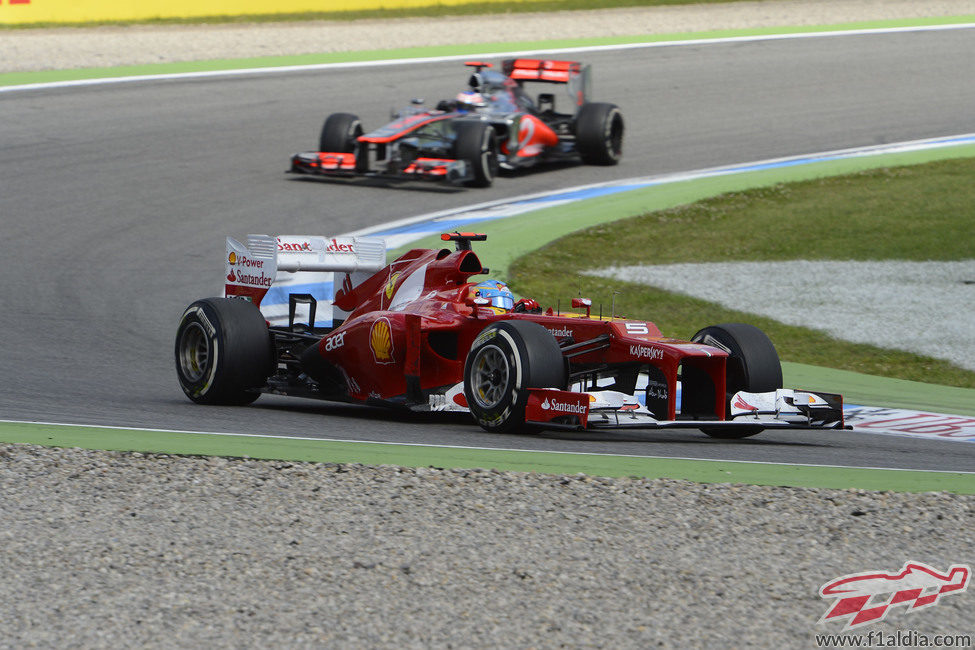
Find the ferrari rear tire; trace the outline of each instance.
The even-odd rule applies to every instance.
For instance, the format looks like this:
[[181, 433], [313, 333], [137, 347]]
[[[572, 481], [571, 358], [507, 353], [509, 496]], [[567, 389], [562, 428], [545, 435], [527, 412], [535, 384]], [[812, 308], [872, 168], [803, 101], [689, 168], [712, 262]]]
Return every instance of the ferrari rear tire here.
[[321, 130], [319, 146], [319, 151], [337, 153], [355, 153], [357, 146], [357, 138], [363, 134], [363, 128], [359, 118], [355, 115], [347, 113], [334, 113], [327, 118]]
[[[763, 331], [753, 325], [741, 323], [727, 323], [703, 328], [694, 335], [691, 340], [725, 350], [729, 355], [726, 368], [726, 416], [730, 416], [730, 400], [737, 391], [757, 392], [771, 392], [783, 387], [781, 364], [773, 343]], [[710, 429], [702, 427], [704, 432], [715, 438], [742, 438], [760, 432], [762, 427], [738, 429]]]
[[175, 341], [175, 363], [180, 386], [189, 399], [197, 403], [212, 405], [242, 405], [251, 403], [260, 396], [259, 388], [263, 386], [272, 369], [273, 352], [266, 322], [259, 309], [246, 299], [209, 298], [196, 301], [185, 310], [180, 320]]
[[455, 155], [457, 159], [467, 161], [474, 177], [465, 184], [474, 187], [490, 187], [499, 171], [498, 146], [495, 132], [492, 126], [483, 122], [456, 122], [457, 138], [455, 144]]
[[583, 104], [576, 119], [576, 147], [584, 163], [596, 165], [616, 165], [622, 157], [624, 126], [622, 114], [619, 108], [614, 104], [594, 102]]
[[525, 428], [525, 411], [529, 395], [528, 388], [565, 388], [567, 383], [566, 365], [558, 344], [548, 330], [535, 322], [514, 320], [496, 322], [486, 327], [474, 341], [466, 358], [464, 374], [464, 389], [465, 397], [473, 417], [482, 428], [490, 432], [510, 432]]

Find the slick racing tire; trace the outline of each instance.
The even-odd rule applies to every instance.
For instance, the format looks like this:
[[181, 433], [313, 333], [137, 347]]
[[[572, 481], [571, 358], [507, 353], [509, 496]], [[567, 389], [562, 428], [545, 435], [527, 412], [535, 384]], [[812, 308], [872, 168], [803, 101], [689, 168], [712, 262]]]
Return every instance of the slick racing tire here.
[[567, 381], [566, 365], [558, 344], [548, 330], [535, 322], [514, 320], [496, 322], [484, 328], [475, 340], [466, 358], [464, 374], [464, 390], [466, 401], [475, 420], [482, 428], [490, 432], [510, 432], [525, 428], [525, 410], [529, 395], [528, 388], [565, 388]]
[[363, 128], [359, 119], [356, 115], [345, 113], [334, 113], [327, 118], [322, 128], [320, 136], [319, 151], [338, 153], [355, 153], [357, 146], [357, 138], [363, 134]]
[[474, 187], [490, 187], [498, 172], [499, 165], [497, 140], [494, 129], [489, 124], [482, 122], [457, 122], [455, 126], [457, 134], [454, 150], [455, 156], [458, 160], [466, 160], [470, 166], [473, 178], [465, 184]]
[[251, 403], [260, 395], [259, 388], [263, 386], [271, 373], [273, 353], [266, 321], [257, 307], [245, 299], [209, 298], [196, 301], [185, 310], [180, 321], [175, 341], [175, 361], [179, 384], [188, 398], [197, 403], [212, 405], [243, 405]]
[[[730, 400], [737, 391], [759, 392], [771, 392], [783, 387], [782, 369], [779, 358], [774, 346], [766, 334], [753, 325], [741, 323], [728, 323], [706, 327], [695, 334], [691, 340], [725, 350], [729, 355], [726, 368], [726, 417], [730, 417]], [[703, 431], [712, 437], [729, 439], [746, 437], [762, 431], [761, 427], [729, 430], [710, 429], [701, 427]]]
[[615, 165], [621, 160], [624, 129], [622, 113], [616, 105], [607, 103], [586, 103], [581, 108], [576, 120], [576, 147], [584, 163], [595, 165]]

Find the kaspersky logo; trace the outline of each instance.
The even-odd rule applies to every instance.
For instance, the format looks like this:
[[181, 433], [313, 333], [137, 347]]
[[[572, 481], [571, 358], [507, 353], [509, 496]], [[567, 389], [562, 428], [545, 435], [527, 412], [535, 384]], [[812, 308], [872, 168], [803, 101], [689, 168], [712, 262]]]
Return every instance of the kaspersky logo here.
[[936, 605], [942, 596], [958, 594], [966, 591], [972, 571], [968, 565], [952, 565], [945, 573], [919, 562], [906, 562], [899, 572], [891, 573], [873, 571], [842, 576], [824, 584], [820, 589], [820, 596], [825, 599], [836, 598], [834, 603], [817, 623], [824, 624], [828, 621], [846, 622], [843, 631], [853, 629], [883, 620], [892, 608], [903, 605], [911, 612]]

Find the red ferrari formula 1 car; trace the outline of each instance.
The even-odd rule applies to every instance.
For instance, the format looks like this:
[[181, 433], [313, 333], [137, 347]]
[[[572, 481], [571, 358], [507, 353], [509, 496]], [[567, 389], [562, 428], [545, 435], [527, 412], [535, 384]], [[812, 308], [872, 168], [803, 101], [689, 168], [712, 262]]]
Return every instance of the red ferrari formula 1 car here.
[[[652, 322], [591, 314], [590, 300], [573, 299], [574, 312], [544, 311], [531, 299], [516, 300], [503, 282], [478, 278], [487, 273], [470, 242], [485, 240], [485, 234], [443, 234], [457, 249], [413, 249], [386, 266], [384, 242], [365, 238], [273, 237], [251, 234], [246, 245], [228, 237], [226, 297], [195, 301], [183, 314], [174, 345], [179, 384], [192, 401], [207, 404], [248, 404], [262, 392], [433, 411], [467, 411], [487, 431], [513, 431], [543, 427], [572, 429], [693, 427], [719, 438], [741, 438], [768, 428], [843, 428], [842, 400], [839, 395], [782, 388], [781, 365], [771, 341], [758, 329], [741, 323], [704, 327], [690, 341], [664, 337]], [[308, 294], [291, 294], [288, 325], [270, 326], [258, 308], [278, 271], [345, 272], [341, 289], [334, 295], [334, 306], [346, 316], [333, 328], [314, 329], [316, 301]], [[305, 324], [296, 315], [299, 307], [310, 312]]]
[[[328, 117], [321, 132], [319, 151], [299, 153], [292, 157], [290, 172], [328, 176], [377, 176], [392, 179], [425, 179], [484, 187], [491, 185], [500, 167], [509, 170], [532, 166], [542, 161], [579, 159], [588, 164], [613, 165], [621, 159], [624, 127], [622, 112], [613, 104], [589, 101], [589, 67], [576, 62], [532, 59], [507, 59], [501, 63], [502, 73], [494, 71], [490, 62], [466, 62], [476, 70], [469, 77], [468, 88], [454, 99], [440, 101], [434, 110], [423, 109], [421, 100], [393, 115], [394, 122], [366, 134], [357, 115], [337, 112]], [[529, 95], [530, 86], [563, 86], [570, 109], [556, 110], [556, 93], [542, 92], [535, 97]]]

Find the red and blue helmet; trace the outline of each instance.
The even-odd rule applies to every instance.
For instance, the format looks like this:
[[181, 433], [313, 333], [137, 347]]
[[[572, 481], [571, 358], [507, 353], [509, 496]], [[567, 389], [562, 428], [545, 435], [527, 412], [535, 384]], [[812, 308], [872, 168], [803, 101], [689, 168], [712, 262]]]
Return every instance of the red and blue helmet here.
[[514, 306], [514, 298], [513, 294], [505, 283], [497, 280], [486, 280], [472, 287], [472, 294], [476, 297], [488, 299], [490, 306], [506, 310], [511, 310]]

